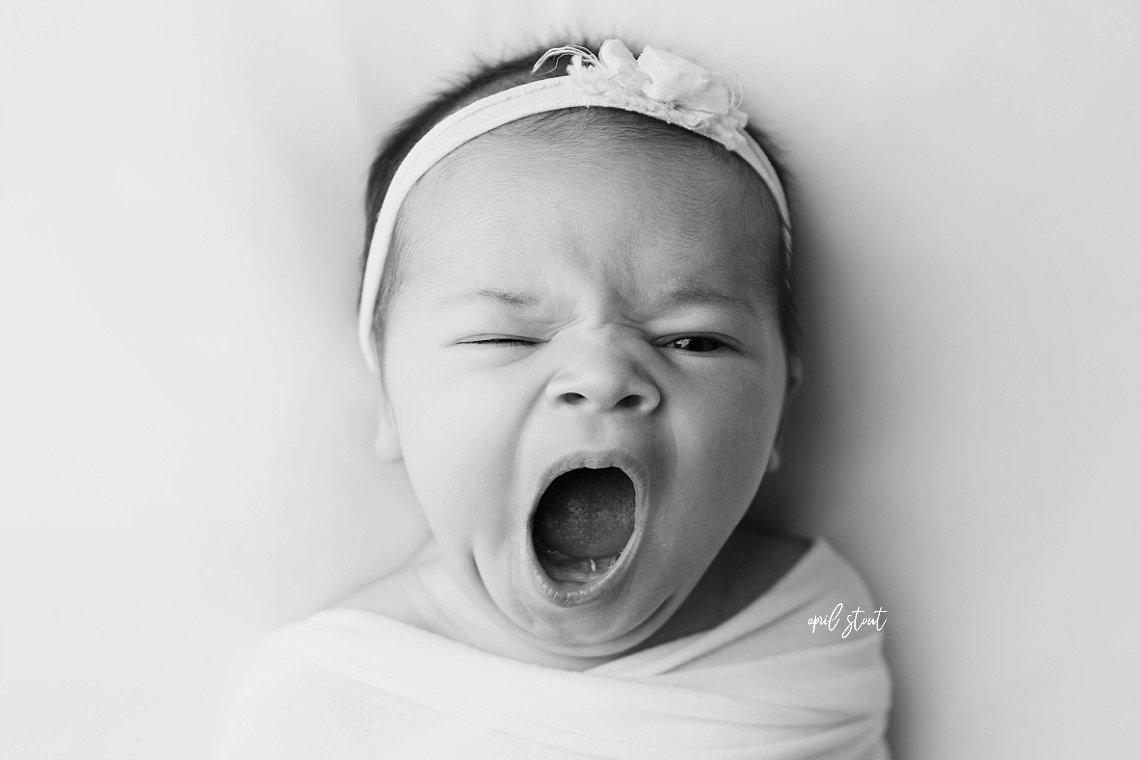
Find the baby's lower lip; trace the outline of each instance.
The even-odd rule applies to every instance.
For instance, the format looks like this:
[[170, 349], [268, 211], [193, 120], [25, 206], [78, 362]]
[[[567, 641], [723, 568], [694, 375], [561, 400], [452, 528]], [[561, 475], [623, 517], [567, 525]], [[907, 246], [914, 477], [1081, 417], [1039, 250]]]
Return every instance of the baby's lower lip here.
[[536, 539], [535, 548], [540, 564], [550, 579], [557, 582], [587, 584], [606, 576], [620, 558], [622, 552], [599, 558], [579, 558], [570, 556], [548, 546]]
[[539, 590], [552, 602], [559, 606], [572, 607], [583, 605], [594, 601], [612, 589], [629, 571], [630, 556], [636, 549], [638, 539], [636, 534], [621, 552], [605, 558], [581, 559], [569, 557], [547, 547], [533, 544], [533, 576]]

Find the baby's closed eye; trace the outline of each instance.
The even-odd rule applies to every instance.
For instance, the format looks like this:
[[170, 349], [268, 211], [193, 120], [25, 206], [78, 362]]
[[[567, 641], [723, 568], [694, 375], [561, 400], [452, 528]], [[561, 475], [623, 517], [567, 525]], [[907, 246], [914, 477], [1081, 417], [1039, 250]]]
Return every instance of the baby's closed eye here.
[[465, 345], [474, 345], [501, 346], [505, 347], [514, 346], [524, 347], [537, 345], [546, 341], [536, 338], [511, 335], [488, 335], [484, 336], [475, 336], [457, 341], [458, 344]]
[[[710, 353], [735, 349], [733, 342], [725, 336], [695, 334], [691, 335], [675, 335], [655, 340], [654, 344], [660, 348], [690, 353]], [[470, 336], [460, 340], [456, 344], [495, 347], [533, 347], [548, 342], [544, 339], [520, 335], [500, 334]]]

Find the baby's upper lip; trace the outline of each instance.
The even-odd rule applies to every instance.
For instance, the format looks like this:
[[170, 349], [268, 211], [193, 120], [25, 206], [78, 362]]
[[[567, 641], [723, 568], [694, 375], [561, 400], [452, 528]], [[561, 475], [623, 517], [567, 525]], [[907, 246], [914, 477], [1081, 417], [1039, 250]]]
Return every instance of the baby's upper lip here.
[[572, 470], [584, 468], [591, 469], [617, 468], [623, 471], [632, 481], [635, 491], [635, 519], [640, 521], [646, 490], [645, 466], [638, 459], [623, 449], [611, 448], [595, 450], [581, 449], [561, 456], [545, 469], [539, 478], [532, 503], [530, 507], [528, 518], [532, 516], [542, 496], [553, 481], [561, 475]]

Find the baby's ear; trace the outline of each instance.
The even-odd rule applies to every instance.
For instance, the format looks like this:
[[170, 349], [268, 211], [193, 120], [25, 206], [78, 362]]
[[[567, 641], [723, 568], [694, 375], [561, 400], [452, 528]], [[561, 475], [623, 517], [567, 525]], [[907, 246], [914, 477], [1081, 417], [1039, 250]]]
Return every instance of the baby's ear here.
[[802, 363], [798, 357], [788, 357], [788, 371], [784, 405], [781, 411], [781, 417], [774, 443], [771, 451], [765, 474], [774, 472], [779, 469], [784, 435], [784, 426], [788, 405], [798, 388], [802, 379]]
[[379, 407], [377, 435], [375, 442], [375, 450], [380, 459], [387, 462], [396, 462], [402, 460], [402, 450], [396, 422], [386, 395], [382, 389], [379, 400]]

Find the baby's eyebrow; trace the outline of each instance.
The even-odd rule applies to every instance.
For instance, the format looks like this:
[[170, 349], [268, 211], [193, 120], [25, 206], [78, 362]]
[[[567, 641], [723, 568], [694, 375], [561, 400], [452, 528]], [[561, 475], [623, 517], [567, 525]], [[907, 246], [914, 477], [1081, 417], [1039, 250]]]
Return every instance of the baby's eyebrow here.
[[[754, 314], [758, 313], [756, 307], [749, 299], [712, 287], [700, 285], [687, 285], [667, 291], [663, 294], [645, 297], [639, 305], [644, 312], [654, 314], [679, 310], [689, 307], [709, 305], [742, 309]], [[478, 300], [489, 300], [516, 309], [531, 309], [541, 304], [540, 299], [532, 293], [498, 288], [477, 287], [448, 295], [436, 303], [437, 308], [447, 308], [467, 301]]]
[[539, 298], [527, 292], [490, 288], [479, 287], [448, 295], [436, 303], [437, 308], [445, 308], [467, 301], [488, 299], [509, 306], [517, 308], [527, 308], [539, 305]]
[[686, 285], [668, 291], [653, 301], [651, 308], [660, 311], [669, 311], [694, 306], [712, 305], [728, 307], [741, 308], [751, 313], [756, 314], [756, 307], [749, 299], [712, 287], [700, 285]]

